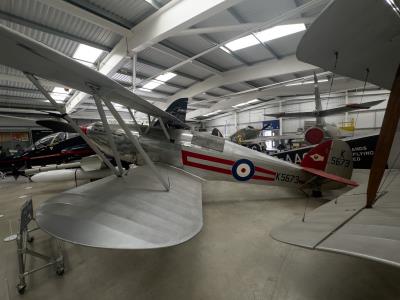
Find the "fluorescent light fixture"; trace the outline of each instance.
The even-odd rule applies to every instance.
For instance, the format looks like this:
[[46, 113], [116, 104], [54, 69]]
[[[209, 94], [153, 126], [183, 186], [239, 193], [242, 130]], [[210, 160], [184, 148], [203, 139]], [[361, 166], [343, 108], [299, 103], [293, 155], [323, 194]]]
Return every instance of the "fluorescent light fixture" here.
[[231, 107], [238, 108], [239, 107], [248, 105], [248, 103], [247, 102], [243, 102], [245, 103], [241, 103], [233, 106]]
[[386, 0], [386, 1], [392, 8], [397, 14], [400, 14], [400, 9], [396, 4], [394, 1], [395, 0]]
[[177, 74], [170, 72], [168, 72], [158, 76], [154, 79], [145, 84], [142, 88], [143, 88], [150, 91], [159, 86], [163, 84], [177, 75]]
[[254, 100], [250, 100], [246, 102], [240, 103], [236, 105], [235, 105], [231, 107], [238, 108], [244, 106], [245, 106], [259, 102], [261, 101], [258, 99], [252, 99]]
[[220, 111], [221, 113], [221, 110], [217, 110], [212, 112], [211, 112], [204, 115], [205, 117], [214, 115], [219, 113]]
[[74, 54], [73, 57], [83, 64], [88, 65], [88, 63], [93, 64], [99, 57], [102, 54], [103, 50], [99, 49], [83, 44], [79, 44], [79, 45]]
[[304, 23], [297, 23], [299, 24], [294, 24], [280, 25], [269, 28], [265, 30], [259, 31], [259, 32], [242, 37], [227, 43], [223, 46], [219, 48], [229, 53], [227, 50], [234, 51], [249, 47], [255, 45], [260, 44], [259, 40], [263, 42], [267, 42], [276, 39], [306, 30], [306, 27]]
[[[313, 81], [301, 81], [303, 82], [299, 82], [287, 84], [284, 86], [297, 86], [307, 84], [311, 84], [315, 82]], [[328, 79], [322, 79], [317, 81], [319, 82], [317, 83], [326, 82], [328, 81]]]
[[63, 87], [54, 87], [51, 93], [52, 98], [58, 102], [62, 102], [68, 97], [69, 93], [70, 92], [66, 91]]

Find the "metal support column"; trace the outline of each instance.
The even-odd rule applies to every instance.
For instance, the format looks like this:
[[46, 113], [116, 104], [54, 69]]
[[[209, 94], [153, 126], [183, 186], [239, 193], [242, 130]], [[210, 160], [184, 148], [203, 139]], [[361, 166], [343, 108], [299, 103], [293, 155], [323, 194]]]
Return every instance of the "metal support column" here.
[[96, 95], [92, 95], [94, 96], [95, 103], [97, 107], [98, 111], [104, 127], [109, 140], [110, 145], [113, 152], [114, 157], [118, 167], [119, 172], [118, 177], [122, 176], [123, 172], [123, 169], [118, 151], [117, 150], [113, 136], [109, 125], [103, 108], [101, 99]]
[[137, 78], [136, 73], [137, 59], [137, 55], [138, 54], [134, 53], [132, 59], [132, 92], [135, 92], [136, 88], [136, 80]]
[[161, 175], [150, 158], [144, 150], [141, 145], [136, 136], [132, 134], [132, 133], [129, 129], [126, 124], [122, 119], [118, 112], [117, 112], [112, 104], [112, 103], [107, 100], [103, 99], [104, 102], [112, 114], [119, 124], [123, 129], [140, 154], [144, 159], [146, 163], [150, 168], [158, 179], [160, 181], [167, 191], [169, 191], [170, 187], [169, 182], [168, 184]]
[[118, 171], [109, 161], [104, 155], [90, 139], [84, 134], [79, 126], [75, 122], [72, 118], [67, 115], [65, 111], [65, 107], [61, 107], [50, 95], [42, 86], [39, 82], [33, 75], [28, 73], [24, 73], [25, 75], [35, 86], [52, 104], [63, 116], [73, 128], [82, 138], [92, 149], [110, 169], [118, 176]]
[[172, 140], [171, 139], [169, 134], [162, 119], [163, 118], [159, 118], [159, 121], [162, 129], [168, 141]]

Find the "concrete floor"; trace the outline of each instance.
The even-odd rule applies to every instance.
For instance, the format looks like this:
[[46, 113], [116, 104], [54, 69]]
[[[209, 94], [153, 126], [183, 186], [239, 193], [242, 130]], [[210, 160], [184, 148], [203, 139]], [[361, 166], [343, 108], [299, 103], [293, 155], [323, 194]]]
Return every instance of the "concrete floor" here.
[[[298, 192], [260, 186], [235, 184], [220, 182], [209, 182], [203, 187], [204, 211], [204, 226], [200, 234], [188, 242], [178, 246], [157, 250], [135, 251], [114, 251], [90, 248], [63, 243], [66, 262], [66, 274], [62, 277], [55, 276], [54, 270], [44, 270], [35, 274], [29, 279], [26, 293], [22, 297], [16, 293], [17, 271], [15, 243], [0, 242], [0, 299], [114, 299], [320, 299], [400, 299], [400, 269], [362, 259], [324, 252], [311, 251], [276, 242], [269, 235], [269, 231], [274, 227], [303, 214], [305, 207], [304, 196]], [[19, 208], [25, 199], [22, 195], [33, 196], [35, 206], [57, 192], [73, 187], [74, 183], [60, 184], [41, 184], [29, 183], [22, 179], [16, 182], [7, 180], [0, 183], [0, 215], [0, 238], [4, 237], [15, 231]], [[36, 232], [34, 246], [37, 250], [48, 251], [54, 241], [43, 232]], [[322, 204], [322, 200], [310, 199], [306, 209], [310, 210]], [[29, 261], [30, 266], [39, 266], [40, 260]]]

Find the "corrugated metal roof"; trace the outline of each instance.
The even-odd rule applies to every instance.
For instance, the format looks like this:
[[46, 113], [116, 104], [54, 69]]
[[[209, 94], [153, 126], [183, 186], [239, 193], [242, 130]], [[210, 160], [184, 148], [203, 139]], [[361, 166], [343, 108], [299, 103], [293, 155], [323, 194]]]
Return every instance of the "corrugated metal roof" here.
[[31, 0], [27, 1], [23, 0], [14, 0], [12, 1], [0, 1], [0, 10], [30, 21], [77, 36], [108, 47], [112, 47], [120, 40], [120, 36], [108, 30], [88, 22], [84, 20], [60, 10], [48, 6], [36, 0]]
[[48, 46], [69, 56], [72, 56], [79, 44], [78, 42], [73, 41], [43, 32], [24, 26], [7, 21], [0, 19], [0, 24], [4, 25], [27, 36]]
[[220, 49], [217, 49], [203, 56], [204, 58], [213, 63], [219, 66], [224, 70], [228, 70], [231, 69], [236, 68], [243, 65], [243, 63], [235, 58], [231, 55]]
[[300, 32], [284, 37], [286, 38], [282, 38], [270, 41], [268, 44], [269, 45], [281, 56], [285, 56], [295, 54], [296, 52], [297, 47], [301, 39], [304, 34], [304, 32]]
[[192, 35], [188, 36], [181, 36], [171, 37], [166, 40], [180, 48], [185, 49], [190, 52], [196, 54], [208, 49], [214, 45], [199, 36], [197, 35]]
[[241, 17], [245, 22], [264, 22], [273, 18], [289, 10], [296, 8], [295, 1], [291, 0], [275, 0], [271, 1], [259, 0], [252, 0], [250, 1], [243, 1], [233, 7], [234, 9]]
[[116, 1], [100, 0], [85, 0], [92, 4], [104, 10], [128, 21], [133, 25], [136, 24], [156, 11], [156, 9], [144, 0], [120, 0]]
[[271, 54], [271, 52], [265, 48], [265, 47], [260, 44], [249, 47], [234, 52], [237, 56], [243, 59], [247, 62], [251, 64], [256, 62], [263, 61], [275, 58], [275, 56]]
[[152, 48], [148, 48], [138, 53], [138, 58], [144, 59], [152, 62], [166, 67], [170, 67], [182, 61], [176, 58], [171, 55], [168, 55], [162, 52]]

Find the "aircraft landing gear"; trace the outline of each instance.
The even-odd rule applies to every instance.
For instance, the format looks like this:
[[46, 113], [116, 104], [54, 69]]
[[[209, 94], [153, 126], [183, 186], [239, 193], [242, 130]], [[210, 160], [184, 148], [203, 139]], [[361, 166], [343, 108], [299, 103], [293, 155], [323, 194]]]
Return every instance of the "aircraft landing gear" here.
[[[38, 227], [31, 229], [27, 228], [29, 223], [35, 220], [33, 216], [33, 209], [32, 200], [30, 199], [25, 202], [21, 208], [20, 227], [17, 234], [13, 234], [3, 240], [7, 242], [15, 240], [17, 244], [18, 274], [19, 281], [16, 286], [17, 292], [21, 295], [25, 293], [26, 287], [26, 278], [33, 273], [49, 267], [54, 266], [56, 274], [61, 277], [64, 273], [64, 260], [61, 249], [61, 243], [56, 240], [57, 251], [56, 249], [57, 255], [46, 255], [33, 250], [33, 248], [27, 245], [33, 243], [34, 237], [30, 233], [40, 228]], [[32, 269], [28, 269], [26, 261], [28, 256], [37, 258], [46, 262], [42, 265]]]

